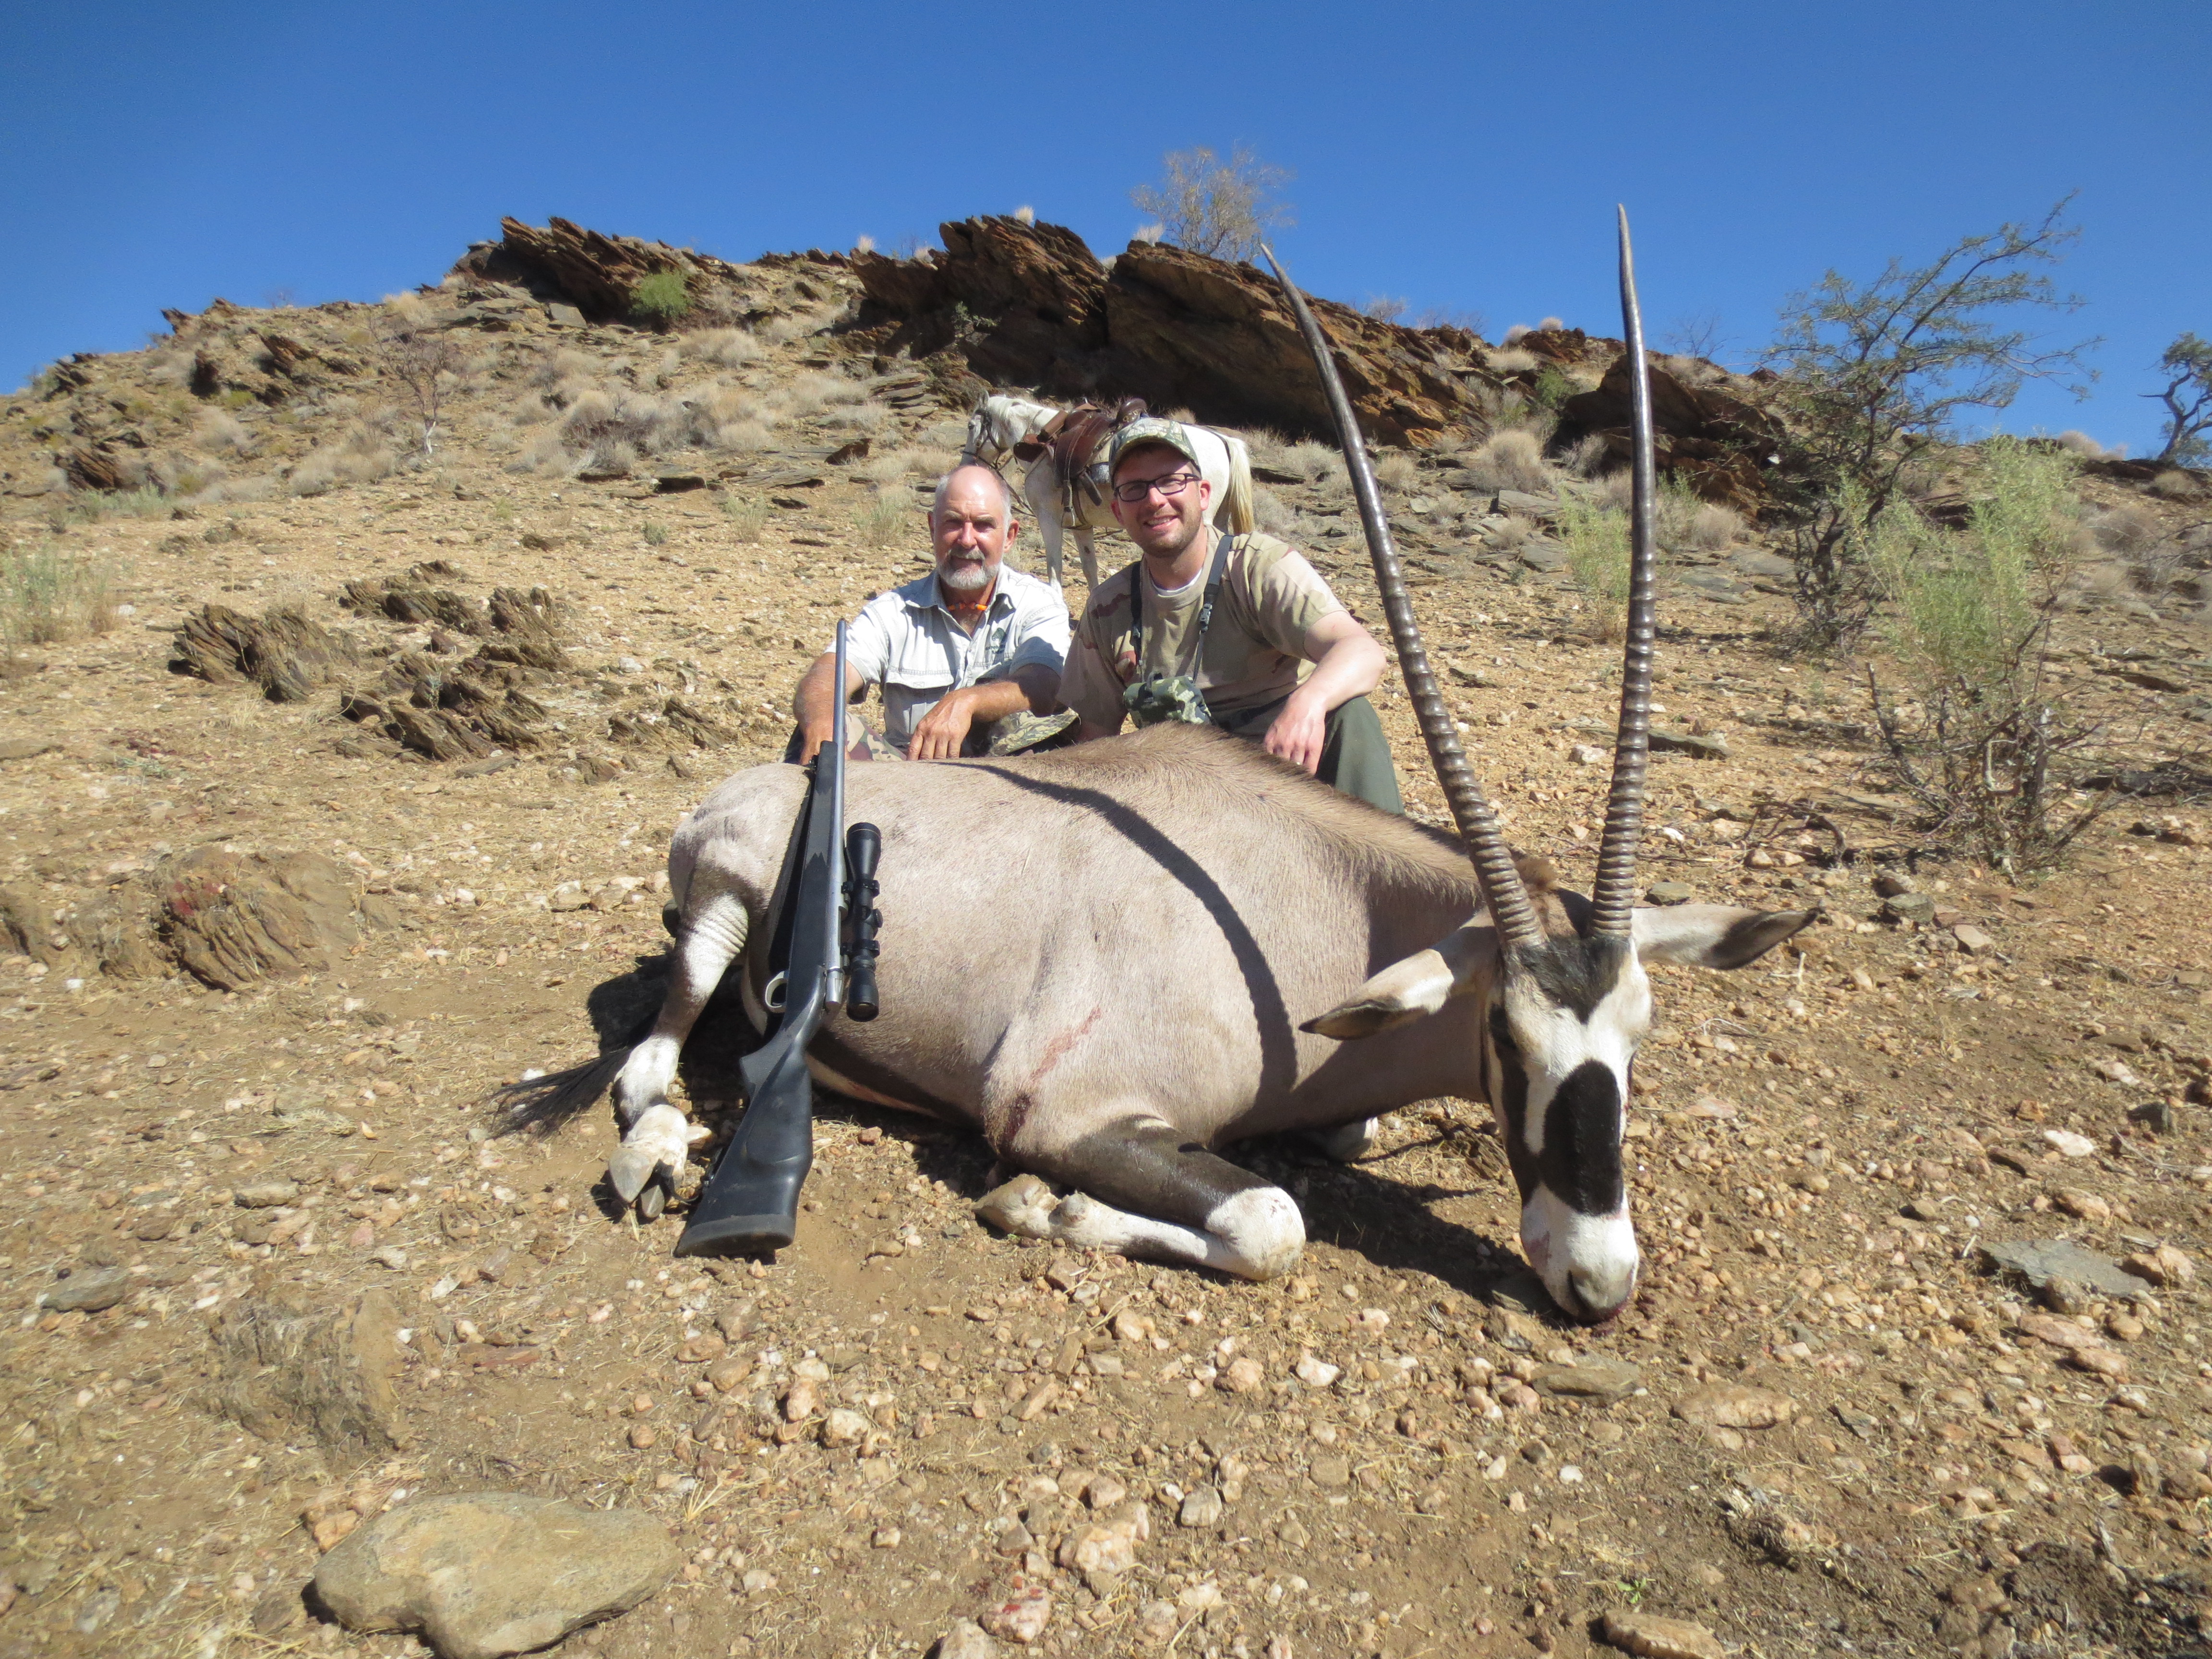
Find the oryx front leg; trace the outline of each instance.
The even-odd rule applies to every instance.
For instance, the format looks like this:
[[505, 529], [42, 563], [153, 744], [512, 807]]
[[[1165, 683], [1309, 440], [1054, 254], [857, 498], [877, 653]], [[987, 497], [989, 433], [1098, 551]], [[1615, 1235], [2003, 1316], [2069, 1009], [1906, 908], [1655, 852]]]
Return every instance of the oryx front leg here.
[[644, 1219], [656, 1218], [673, 1193], [692, 1146], [707, 1137], [707, 1129], [693, 1124], [667, 1099], [684, 1041], [732, 962], [744, 951], [750, 920], [741, 900], [728, 891], [707, 894], [695, 873], [686, 914], [679, 927], [667, 993], [652, 1033], [633, 1050], [614, 1086], [615, 1107], [625, 1135], [608, 1166], [609, 1182], [623, 1206], [635, 1205]]
[[1291, 1270], [1299, 1260], [1305, 1237], [1302, 1217], [1294, 1201], [1279, 1188], [1188, 1140], [1168, 1122], [1155, 1119], [1132, 1119], [1092, 1133], [1060, 1152], [1043, 1156], [1010, 1147], [1009, 1158], [1036, 1166], [1076, 1191], [1059, 1199], [1037, 1175], [1019, 1176], [988, 1195], [976, 1208], [980, 1218], [1010, 1231], [1074, 1246], [1207, 1267], [1246, 1279], [1268, 1280]]

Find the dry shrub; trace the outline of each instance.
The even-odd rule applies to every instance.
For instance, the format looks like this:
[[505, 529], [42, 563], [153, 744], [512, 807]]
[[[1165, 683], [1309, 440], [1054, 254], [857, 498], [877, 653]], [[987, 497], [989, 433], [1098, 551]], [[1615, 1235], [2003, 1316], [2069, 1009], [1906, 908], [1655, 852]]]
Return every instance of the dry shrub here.
[[568, 385], [580, 387], [590, 384], [600, 369], [599, 361], [595, 357], [571, 348], [559, 348], [540, 358], [530, 382], [542, 392], [552, 392]]
[[721, 427], [715, 434], [714, 447], [732, 453], [755, 453], [768, 447], [772, 434], [769, 428], [760, 420], [747, 418]]
[[1373, 470], [1376, 479], [1383, 489], [1401, 493], [1410, 492], [1418, 487], [1421, 477], [1411, 458], [1401, 452], [1392, 452], [1382, 456], [1375, 463]]
[[872, 433], [881, 425], [887, 413], [880, 404], [864, 402], [827, 410], [818, 418], [820, 425], [827, 428], [864, 433]]
[[2149, 487], [2153, 493], [2165, 499], [2178, 501], [2193, 501], [2200, 498], [2204, 492], [2197, 479], [2186, 471], [2173, 469], [2160, 473], [2153, 479]]
[[1507, 346], [1492, 349], [1487, 356], [1486, 365], [1494, 374], [1510, 374], [1534, 371], [1539, 367], [1539, 360], [1531, 353], [1514, 347]]
[[1279, 537], [1288, 537], [1296, 527], [1297, 517], [1273, 491], [1263, 486], [1255, 486], [1254, 491], [1254, 509], [1258, 528], [1263, 532]]
[[1492, 489], [1507, 489], [1534, 494], [1549, 489], [1552, 477], [1543, 460], [1540, 441], [1535, 432], [1526, 427], [1512, 427], [1494, 433], [1474, 453], [1469, 470], [1479, 487]]
[[2069, 429], [2057, 434], [2054, 441], [2072, 453], [2090, 459], [2104, 459], [2109, 453], [2100, 442], [2076, 429]]
[[12, 646], [55, 643], [111, 630], [118, 622], [115, 572], [103, 559], [70, 557], [52, 545], [0, 549], [0, 635]]
[[1745, 525], [1741, 514], [1723, 503], [1700, 502], [1692, 517], [1687, 530], [1688, 544], [1700, 550], [1717, 551], [1730, 544], [1741, 535]]
[[1563, 469], [1575, 477], [1586, 479], [1592, 477], [1610, 456], [1610, 446], [1601, 434], [1589, 434], [1577, 441], [1567, 452], [1561, 463]]
[[192, 442], [204, 453], [213, 453], [225, 452], [240, 455], [249, 453], [253, 447], [253, 439], [247, 428], [228, 412], [216, 408], [204, 409], [195, 424]]
[[352, 422], [337, 441], [318, 449], [292, 471], [286, 483], [292, 495], [305, 496], [320, 495], [335, 487], [374, 482], [391, 475], [398, 462], [378, 420]]
[[1293, 445], [1281, 453], [1280, 461], [1286, 470], [1293, 471], [1313, 485], [1342, 487], [1349, 482], [1342, 455], [1336, 448], [1308, 440]]
[[684, 355], [701, 363], [726, 368], [738, 368], [760, 361], [765, 354], [763, 346], [748, 331], [736, 327], [702, 330], [684, 336], [680, 348]]
[[2158, 515], [2140, 503], [2130, 501], [2099, 513], [2087, 522], [2098, 544], [2116, 552], [2138, 556], [2151, 551], [2165, 539], [2164, 526]]

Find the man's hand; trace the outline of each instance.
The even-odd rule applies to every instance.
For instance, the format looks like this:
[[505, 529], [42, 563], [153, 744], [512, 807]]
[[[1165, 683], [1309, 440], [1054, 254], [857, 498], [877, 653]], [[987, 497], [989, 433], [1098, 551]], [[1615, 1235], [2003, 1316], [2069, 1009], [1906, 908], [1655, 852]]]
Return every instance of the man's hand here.
[[1325, 746], [1328, 706], [1318, 697], [1310, 696], [1305, 687], [1292, 694], [1266, 733], [1263, 745], [1267, 752], [1280, 757], [1300, 767], [1309, 776], [1316, 774]]
[[[794, 714], [801, 740], [799, 763], [811, 763], [822, 746], [830, 739], [834, 728], [835, 705], [832, 688], [835, 678], [835, 653], [830, 651], [818, 657], [801, 679], [794, 695]], [[866, 684], [858, 669], [848, 661], [846, 690], [848, 699], [860, 696]]]
[[978, 688], [971, 687], [951, 690], [926, 714], [916, 726], [908, 750], [908, 757], [916, 760], [958, 758], [975, 720]]

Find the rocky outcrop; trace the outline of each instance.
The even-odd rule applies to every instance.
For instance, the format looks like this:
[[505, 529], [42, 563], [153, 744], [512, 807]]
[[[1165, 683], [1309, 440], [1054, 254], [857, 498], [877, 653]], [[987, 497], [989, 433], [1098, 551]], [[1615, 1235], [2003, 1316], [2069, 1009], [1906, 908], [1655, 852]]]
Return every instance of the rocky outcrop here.
[[165, 862], [157, 875], [163, 912], [163, 938], [181, 966], [208, 983], [232, 992], [270, 978], [330, 969], [361, 936], [356, 879], [346, 867], [319, 854], [303, 852], [268, 856], [230, 851], [215, 843], [191, 849]]
[[[981, 217], [941, 226], [943, 248], [906, 259], [861, 253], [849, 262], [867, 297], [855, 330], [888, 350], [957, 353], [986, 381], [1036, 386], [1056, 395], [1139, 395], [1156, 408], [1190, 407], [1208, 419], [1325, 437], [1331, 430], [1326, 404], [1295, 325], [1270, 275], [1166, 245], [1135, 242], [1108, 264], [1070, 230], [1004, 217]], [[1451, 428], [1482, 429], [1481, 387], [1497, 383], [1483, 367], [1480, 342], [1461, 329], [1410, 329], [1319, 300], [1314, 304], [1337, 348], [1347, 390], [1371, 438], [1384, 444], [1429, 446]]]
[[[543, 228], [504, 216], [501, 241], [476, 244], [452, 270], [455, 276], [521, 289], [542, 300], [570, 303], [592, 322], [629, 315], [636, 287], [645, 277], [666, 271], [679, 274], [702, 311], [714, 315], [732, 309], [711, 301], [742, 295], [761, 287], [765, 260], [750, 267], [663, 243], [591, 231], [556, 216]], [[842, 256], [812, 252], [776, 261], [832, 269], [843, 264]]]
[[352, 1457], [380, 1454], [398, 1444], [392, 1376], [398, 1363], [400, 1317], [389, 1291], [372, 1289], [348, 1305], [320, 1310], [308, 1306], [295, 1290], [280, 1286], [264, 1296], [244, 1297], [227, 1308], [211, 1330], [219, 1369], [212, 1401], [219, 1413], [264, 1438], [312, 1437]]
[[[1768, 482], [1783, 447], [1784, 429], [1771, 415], [1717, 386], [1695, 386], [1654, 361], [1650, 371], [1656, 460], [1662, 471], [1674, 472], [1705, 499], [1726, 502], [1750, 514], [1758, 512], [1769, 495]], [[1596, 389], [1563, 400], [1559, 435], [1563, 441], [1593, 433], [1603, 438], [1613, 457], [1626, 465], [1631, 453], [1629, 362], [1624, 352], [1616, 356]], [[1525, 349], [1541, 336], [1529, 335], [1516, 343]]]

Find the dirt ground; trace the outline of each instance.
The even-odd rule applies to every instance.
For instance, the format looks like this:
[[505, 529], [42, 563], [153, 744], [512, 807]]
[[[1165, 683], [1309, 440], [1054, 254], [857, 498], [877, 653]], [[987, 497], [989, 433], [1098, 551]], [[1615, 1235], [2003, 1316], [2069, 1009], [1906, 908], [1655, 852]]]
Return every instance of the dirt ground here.
[[[90, 385], [0, 407], [9, 538], [110, 568], [126, 611], [104, 633], [18, 649], [0, 699], [0, 878], [52, 927], [0, 960], [0, 1656], [407, 1654], [415, 1638], [349, 1636], [301, 1607], [321, 1535], [412, 1494], [495, 1487], [650, 1510], [679, 1535], [688, 1565], [665, 1592], [560, 1650], [602, 1656], [915, 1655], [1026, 1581], [1054, 1599], [1042, 1651], [1084, 1656], [1583, 1655], [1607, 1611], [1693, 1620], [1748, 1655], [2203, 1652], [2212, 1366], [2191, 1257], [2209, 1273], [2207, 813], [2170, 799], [2116, 807], [2058, 876], [2021, 888], [1969, 863], [1909, 858], [1852, 688], [1772, 643], [1788, 601], [1747, 539], [1670, 567], [1661, 653], [1662, 722], [1726, 734], [1727, 757], [1658, 757], [1646, 879], [1750, 902], [1826, 906], [1804, 945], [1729, 977], [1658, 970], [1662, 1024], [1639, 1063], [1631, 1169], [1647, 1271], [1632, 1309], [1602, 1330], [1560, 1324], [1517, 1261], [1516, 1200], [1485, 1109], [1451, 1100], [1407, 1108], [1354, 1167], [1286, 1142], [1239, 1152], [1298, 1197], [1313, 1241], [1297, 1276], [1266, 1285], [1023, 1244], [974, 1221], [993, 1162], [979, 1139], [825, 1097], [799, 1240], [772, 1264], [674, 1261], [678, 1217], [641, 1229], [605, 1210], [606, 1108], [546, 1138], [490, 1136], [493, 1090], [588, 1058], [655, 1002], [665, 836], [720, 775], [776, 757], [792, 684], [841, 613], [924, 568], [926, 485], [960, 417], [899, 367], [841, 355], [833, 335], [767, 329], [726, 390], [755, 400], [740, 448], [668, 462], [709, 487], [659, 495], [649, 458], [592, 482], [543, 465], [564, 377], [669, 398], [716, 367], [629, 329], [556, 330], [535, 314], [478, 331], [431, 460], [375, 475], [375, 395], [337, 386], [276, 404], [230, 399], [232, 482], [180, 516], [57, 514], [37, 467], [59, 406], [106, 401], [180, 456], [208, 417], [164, 348], [87, 365]], [[1420, 575], [1416, 607], [1514, 836], [1586, 882], [1603, 770], [1573, 752], [1609, 715], [1613, 649], [1589, 640], [1572, 589], [1475, 526], [1487, 507], [1425, 462], [1392, 495]], [[566, 617], [571, 666], [531, 684], [554, 729], [537, 748], [439, 764], [340, 714], [337, 683], [289, 704], [172, 672], [175, 629], [202, 605], [294, 606], [370, 652], [430, 650], [431, 629], [343, 609], [340, 586], [442, 559], [464, 598], [544, 586]], [[356, 878], [365, 930], [323, 968], [226, 992], [70, 930], [96, 914], [161, 950], [153, 912], [162, 861], [204, 845], [332, 858]], [[386, 1445], [356, 1431], [237, 1423], [229, 1330], [247, 1304], [337, 1310], [384, 1291], [403, 1326]], [[2201, 748], [2209, 635], [2183, 605], [2107, 593], [2068, 617], [2065, 662], [2148, 764]], [[2038, 1297], [1989, 1269], [1984, 1247], [2040, 1238], [2148, 1260], [2126, 1293]], [[1279, 520], [1371, 620], [1374, 592], [1340, 486], [1273, 483]], [[1132, 1498], [1150, 1517], [1129, 1571], [1086, 1583], [1060, 1546]], [[726, 1022], [694, 1045], [684, 1084], [702, 1113], [730, 1101], [737, 1036]], [[1403, 696], [1380, 698], [1414, 810], [1443, 817]], [[368, 461], [310, 495], [269, 481], [353, 431]], [[1888, 921], [1874, 878], [1904, 874], [1933, 907]], [[96, 1312], [48, 1305], [116, 1267], [125, 1287]], [[714, 716], [702, 741], [660, 729], [670, 697]], [[331, 311], [283, 314], [295, 337], [355, 326]], [[860, 434], [889, 467], [823, 459]], [[823, 1432], [833, 1408], [862, 1414], [857, 1440]], [[2134, 507], [2182, 535], [2187, 509]]]

